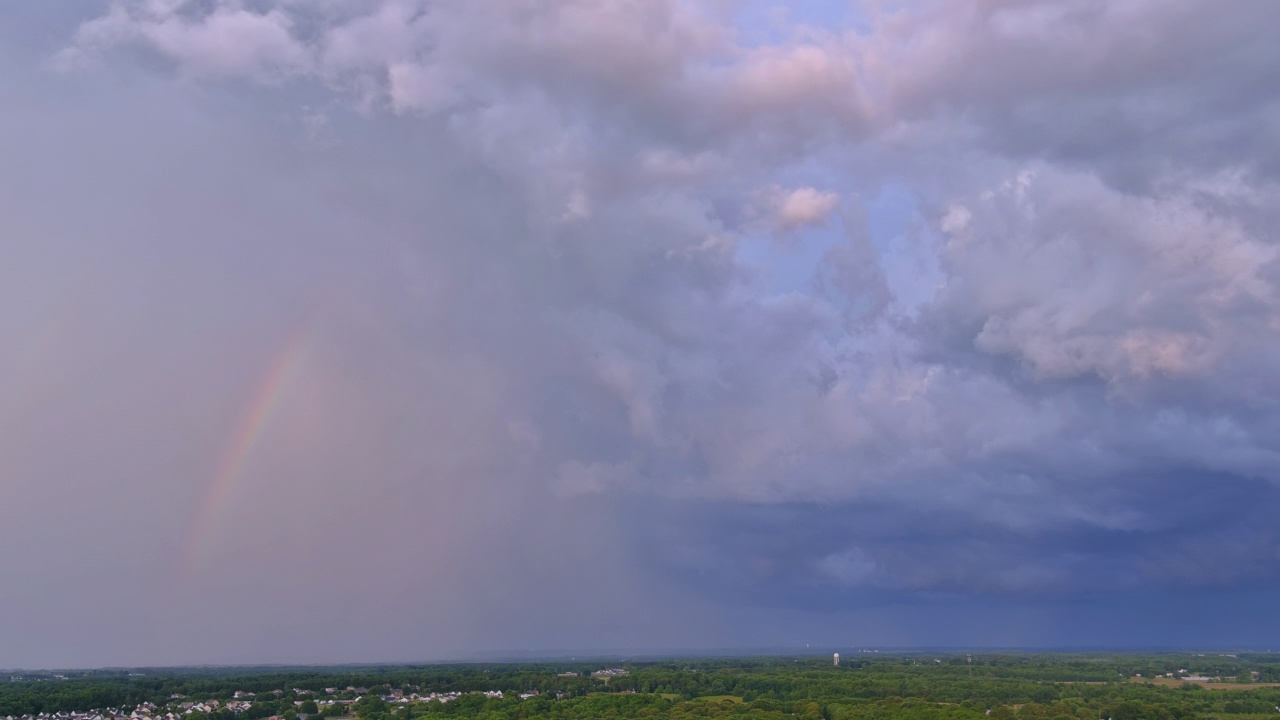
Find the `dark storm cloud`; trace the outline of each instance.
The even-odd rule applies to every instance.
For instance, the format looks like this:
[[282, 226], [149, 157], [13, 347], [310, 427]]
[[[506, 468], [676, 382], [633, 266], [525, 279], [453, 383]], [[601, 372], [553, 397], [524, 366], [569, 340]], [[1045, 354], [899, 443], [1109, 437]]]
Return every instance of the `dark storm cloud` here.
[[1280, 492], [1271, 483], [1228, 476], [1190, 475], [1174, 471], [1090, 489], [1099, 504], [1143, 519], [1131, 527], [1106, 528], [1082, 521], [1047, 527], [1010, 527], [981, 520], [965, 508], [927, 507], [899, 502], [775, 506], [711, 505], [653, 508], [642, 517], [639, 546], [643, 557], [730, 603], [743, 602], [829, 611], [888, 602], [906, 592], [941, 598], [971, 593], [995, 603], [1012, 597], [1080, 603], [1121, 592], [1160, 590], [1167, 592], [1276, 584], [1280, 579], [1274, 516], [1280, 505]]

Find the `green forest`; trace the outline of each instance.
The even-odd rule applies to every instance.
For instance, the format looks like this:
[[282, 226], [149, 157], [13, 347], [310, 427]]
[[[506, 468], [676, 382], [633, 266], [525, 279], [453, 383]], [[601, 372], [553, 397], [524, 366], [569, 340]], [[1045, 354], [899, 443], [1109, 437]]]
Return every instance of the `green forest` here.
[[[272, 717], [293, 720], [354, 717], [358, 720], [548, 720], [718, 718], [749, 720], [1243, 720], [1280, 717], [1280, 654], [1247, 654], [856, 653], [834, 667], [831, 656], [633, 660], [601, 659], [593, 661], [299, 668], [172, 668], [14, 673], [0, 685], [0, 717], [95, 711], [110, 717], [179, 715], [189, 720], [255, 720]], [[234, 710], [225, 707], [237, 692], [253, 698]], [[425, 697], [455, 693], [445, 702]], [[1196, 683], [1167, 676], [1203, 678]]]

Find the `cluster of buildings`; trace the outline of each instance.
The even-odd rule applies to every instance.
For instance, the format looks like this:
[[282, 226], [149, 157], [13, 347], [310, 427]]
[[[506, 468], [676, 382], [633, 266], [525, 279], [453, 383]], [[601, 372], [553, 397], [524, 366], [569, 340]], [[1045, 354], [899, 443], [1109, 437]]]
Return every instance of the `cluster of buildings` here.
[[[133, 709], [105, 708], [82, 711], [65, 711], [17, 716], [2, 716], [0, 720], [187, 720], [186, 716], [195, 713], [207, 713], [224, 709], [239, 713], [251, 709], [254, 693], [236, 692], [233, 700], [223, 701], [212, 699], [201, 701], [182, 700], [162, 708], [146, 701]], [[415, 702], [449, 702], [462, 697], [464, 693], [454, 692], [405, 695], [402, 691], [395, 691], [392, 695], [384, 698], [388, 702], [404, 703]], [[315, 701], [319, 707], [354, 704], [355, 700], [332, 699]], [[504, 698], [504, 693], [499, 690], [481, 692], [487, 698]], [[519, 694], [520, 699], [528, 699], [538, 695], [537, 690]], [[311, 694], [308, 690], [298, 694]], [[336, 688], [328, 691], [337, 692]], [[302, 700], [294, 703], [300, 705]]]
[[[115, 708], [102, 708], [85, 711], [63, 711], [48, 713], [42, 712], [34, 715], [6, 716], [0, 720], [184, 720], [185, 716], [195, 712], [207, 713], [222, 709], [242, 712], [249, 709], [253, 703], [245, 699], [222, 702], [214, 699], [203, 701], [186, 701], [173, 703], [165, 707], [161, 707], [149, 702], [144, 702], [130, 710]], [[186, 696], [175, 696], [170, 699], [182, 699]], [[239, 692], [235, 697], [243, 697]], [[247, 695], [252, 698], [252, 692]]]
[[[233, 692], [232, 699], [223, 701], [212, 699], [201, 701], [188, 699], [186, 695], [176, 694], [169, 697], [170, 703], [161, 707], [147, 701], [131, 709], [104, 708], [80, 712], [68, 711], [30, 715], [0, 717], [0, 720], [187, 720], [192, 713], [209, 713], [221, 710], [229, 710], [239, 713], [250, 709], [257, 694], [240, 690]], [[416, 686], [409, 693], [397, 688], [381, 699], [391, 703], [433, 702], [446, 703], [462, 697], [464, 692], [441, 692], [419, 693]], [[320, 708], [351, 705], [369, 693], [369, 689], [350, 686], [344, 690], [357, 695], [355, 699], [315, 699], [316, 705]], [[626, 675], [627, 671], [619, 667], [595, 671], [592, 675], [601, 678]], [[476, 691], [487, 698], [504, 698], [504, 692], [500, 690]], [[316, 695], [315, 691], [294, 687], [292, 691], [296, 697]], [[540, 695], [536, 689], [517, 695], [523, 701]], [[334, 695], [343, 691], [336, 687], [324, 688], [324, 694]], [[278, 698], [285, 693], [281, 690], [274, 690], [270, 693]], [[555, 692], [556, 698], [564, 697], [564, 692]], [[294, 705], [300, 706], [305, 701], [295, 700]], [[11, 681], [20, 681], [22, 677], [16, 676]], [[280, 720], [277, 716], [266, 720]]]
[[144, 703], [131, 710], [127, 711], [122, 709], [112, 708], [96, 709], [82, 712], [72, 711], [64, 711], [48, 713], [42, 712], [35, 715], [7, 716], [0, 720], [182, 720], [183, 712], [162, 712], [154, 705], [150, 703]]
[[130, 717], [114, 708], [108, 708], [101, 710], [94, 710], [86, 712], [70, 712], [40, 713], [36, 715], [6, 716], [1, 720], [119, 720]]
[[[407, 695], [401, 690], [392, 690], [389, 695], [381, 697], [388, 703], [432, 702], [446, 703], [462, 697], [465, 693], [457, 692], [432, 693], [420, 694], [414, 691]], [[315, 701], [318, 707], [328, 707], [336, 705], [351, 705], [356, 703], [360, 697], [353, 699], [323, 699]], [[477, 692], [488, 698], [504, 698], [504, 693], [499, 690]], [[369, 690], [361, 688], [346, 688], [361, 695], [367, 694]], [[337, 692], [337, 688], [326, 688], [326, 692], [332, 694]], [[522, 699], [538, 694], [537, 693], [521, 695]]]
[[[1174, 672], [1168, 672], [1154, 676], [1156, 677], [1194, 683], [1223, 682], [1239, 682], [1240, 676], [1212, 676], [1200, 674], [1194, 674], [1184, 668]], [[1258, 682], [1260, 678], [1260, 671], [1250, 671], [1249, 680], [1253, 682]], [[1134, 678], [1143, 678], [1142, 673], [1136, 673]], [[1233, 654], [1226, 657], [1235, 657]]]

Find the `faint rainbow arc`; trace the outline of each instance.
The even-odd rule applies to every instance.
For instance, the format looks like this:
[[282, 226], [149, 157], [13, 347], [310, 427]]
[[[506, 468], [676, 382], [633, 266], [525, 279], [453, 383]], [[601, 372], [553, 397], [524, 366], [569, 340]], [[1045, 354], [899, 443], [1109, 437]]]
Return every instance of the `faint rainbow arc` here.
[[197, 506], [197, 515], [191, 526], [184, 555], [184, 573], [194, 572], [201, 551], [227, 506], [246, 464], [303, 360], [311, 340], [311, 323], [306, 323], [301, 331], [294, 334], [284, 348], [276, 355], [241, 415], [219, 462], [216, 473]]

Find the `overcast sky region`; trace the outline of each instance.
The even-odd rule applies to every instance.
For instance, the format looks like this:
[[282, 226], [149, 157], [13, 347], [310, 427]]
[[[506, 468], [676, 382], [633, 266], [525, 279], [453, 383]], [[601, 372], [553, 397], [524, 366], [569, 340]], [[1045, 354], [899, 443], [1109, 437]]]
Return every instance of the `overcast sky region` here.
[[95, 0], [0, 3], [0, 668], [415, 661], [522, 652], [894, 647], [1280, 647], [1280, 157], [1280, 4], [1272, 0], [556, 0]]

